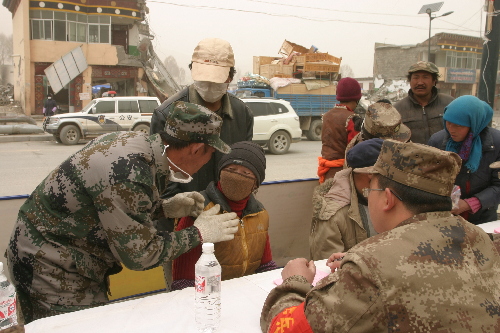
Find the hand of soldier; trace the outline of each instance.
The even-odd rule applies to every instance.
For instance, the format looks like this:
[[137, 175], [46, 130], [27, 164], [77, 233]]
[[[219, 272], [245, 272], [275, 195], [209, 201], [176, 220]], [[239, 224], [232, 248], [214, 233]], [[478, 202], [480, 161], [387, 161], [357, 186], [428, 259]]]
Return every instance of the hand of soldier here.
[[281, 274], [283, 280], [294, 275], [300, 275], [306, 278], [309, 283], [312, 284], [314, 277], [316, 273], [316, 268], [313, 260], [308, 262], [305, 258], [299, 258], [290, 260], [284, 268]]
[[344, 258], [345, 254], [345, 253], [333, 253], [327, 260], [326, 265], [331, 268], [331, 272], [333, 272], [340, 267], [341, 261]]
[[200, 193], [196, 192], [183, 192], [185, 193], [180, 193], [169, 199], [163, 201], [162, 204], [163, 211], [165, 216], [169, 218], [181, 218], [187, 216], [191, 216], [196, 217], [203, 211], [205, 199]]
[[212, 208], [201, 213], [199, 217], [194, 221], [194, 226], [198, 228], [204, 243], [213, 243], [230, 240], [234, 239], [234, 235], [238, 230], [239, 219], [235, 212], [230, 213], [218, 214], [220, 210], [220, 205], [217, 204]]

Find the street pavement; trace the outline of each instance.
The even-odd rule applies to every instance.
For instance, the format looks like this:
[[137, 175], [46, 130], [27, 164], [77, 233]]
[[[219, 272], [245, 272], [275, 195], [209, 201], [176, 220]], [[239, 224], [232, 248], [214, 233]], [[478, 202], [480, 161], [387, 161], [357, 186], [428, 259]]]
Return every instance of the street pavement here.
[[[53, 141], [55, 140], [52, 134], [44, 133], [37, 134], [0, 134], [0, 143], [9, 142], [15, 142], [36, 141]], [[43, 118], [40, 116], [32, 116], [36, 121], [38, 127], [42, 128]], [[14, 124], [13, 122], [8, 124]], [[14, 123], [17, 124], [19, 123]]]

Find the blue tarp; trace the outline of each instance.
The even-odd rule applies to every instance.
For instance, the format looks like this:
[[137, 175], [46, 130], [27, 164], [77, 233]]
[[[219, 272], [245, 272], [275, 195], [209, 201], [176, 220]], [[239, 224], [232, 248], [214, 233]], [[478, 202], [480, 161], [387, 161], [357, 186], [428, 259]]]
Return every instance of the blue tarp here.
[[99, 93], [101, 89], [102, 88], [106, 88], [110, 89], [112, 87], [109, 85], [94, 85], [96, 86], [92, 86], [92, 93], [95, 94]]

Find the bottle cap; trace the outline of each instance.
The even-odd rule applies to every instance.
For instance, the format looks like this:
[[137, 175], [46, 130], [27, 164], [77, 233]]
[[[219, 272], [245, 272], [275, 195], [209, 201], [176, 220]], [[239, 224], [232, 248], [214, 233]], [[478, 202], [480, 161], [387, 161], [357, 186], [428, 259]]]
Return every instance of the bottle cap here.
[[212, 243], [203, 243], [202, 247], [202, 251], [205, 253], [213, 253], [214, 251], [214, 244]]

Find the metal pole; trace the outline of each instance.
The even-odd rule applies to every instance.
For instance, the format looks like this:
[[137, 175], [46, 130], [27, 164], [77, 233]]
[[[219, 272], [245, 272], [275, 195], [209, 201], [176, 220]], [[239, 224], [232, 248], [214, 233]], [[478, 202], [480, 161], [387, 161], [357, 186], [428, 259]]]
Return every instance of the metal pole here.
[[[488, 16], [486, 20], [485, 35], [487, 42], [483, 45], [481, 67], [479, 81], [478, 98], [488, 103], [493, 108], [494, 104], [496, 85], [500, 40], [500, 18], [497, 16]], [[500, 0], [494, 0], [494, 4], [489, 3], [488, 14], [492, 13], [494, 8], [500, 8]]]
[[428, 12], [429, 18], [429, 30], [428, 47], [428, 56], [427, 61], [430, 62], [430, 51], [431, 35], [431, 24], [432, 20], [431, 13], [430, 11]]

